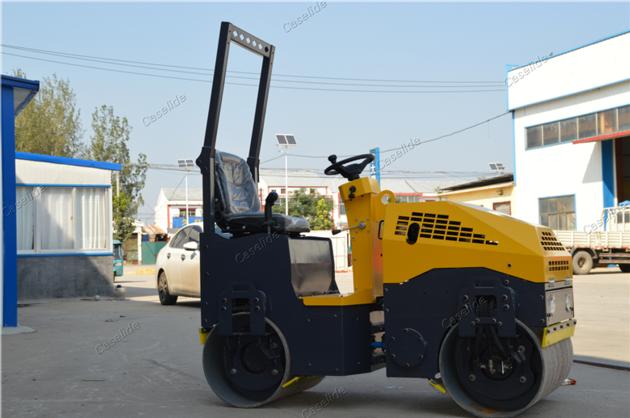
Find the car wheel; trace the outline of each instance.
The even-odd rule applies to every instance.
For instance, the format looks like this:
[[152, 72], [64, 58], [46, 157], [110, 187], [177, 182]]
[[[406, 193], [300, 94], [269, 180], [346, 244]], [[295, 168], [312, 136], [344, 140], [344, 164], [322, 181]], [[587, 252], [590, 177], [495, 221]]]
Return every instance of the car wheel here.
[[593, 259], [590, 253], [586, 251], [579, 251], [574, 254], [573, 259], [573, 269], [574, 273], [580, 275], [584, 275], [589, 273], [593, 266]]
[[626, 273], [630, 273], [630, 264], [619, 264], [619, 267], [622, 272]]
[[169, 294], [167, 278], [165, 272], [161, 272], [158, 277], [158, 284], [157, 284], [160, 303], [163, 305], [174, 305], [177, 301], [178, 296]]

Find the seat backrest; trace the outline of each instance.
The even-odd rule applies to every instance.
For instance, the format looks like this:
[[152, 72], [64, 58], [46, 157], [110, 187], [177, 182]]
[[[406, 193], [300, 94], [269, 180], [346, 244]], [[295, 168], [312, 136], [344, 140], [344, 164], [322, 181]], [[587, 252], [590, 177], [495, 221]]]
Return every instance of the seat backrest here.
[[220, 210], [223, 217], [236, 214], [250, 212], [261, 212], [261, 206], [257, 190], [257, 185], [254, 181], [250, 170], [245, 160], [235, 155], [218, 151], [216, 153], [215, 165], [216, 181], [218, 192], [218, 197], [220, 201]]

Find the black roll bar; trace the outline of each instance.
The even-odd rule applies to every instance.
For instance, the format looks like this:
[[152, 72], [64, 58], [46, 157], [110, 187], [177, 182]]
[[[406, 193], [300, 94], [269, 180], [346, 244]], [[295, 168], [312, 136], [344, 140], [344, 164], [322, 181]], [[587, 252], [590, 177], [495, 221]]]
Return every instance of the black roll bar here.
[[209, 233], [214, 233], [215, 213], [214, 203], [215, 197], [215, 166], [216, 144], [225, 79], [229, 53], [230, 43], [234, 42], [249, 51], [263, 57], [258, 88], [257, 100], [249, 151], [247, 162], [255, 182], [259, 182], [259, 160], [266, 109], [271, 77], [275, 47], [268, 43], [228, 22], [222, 22], [219, 37], [208, 116], [203, 146], [201, 152], [196, 161], [202, 173], [203, 199], [203, 216], [204, 232]]

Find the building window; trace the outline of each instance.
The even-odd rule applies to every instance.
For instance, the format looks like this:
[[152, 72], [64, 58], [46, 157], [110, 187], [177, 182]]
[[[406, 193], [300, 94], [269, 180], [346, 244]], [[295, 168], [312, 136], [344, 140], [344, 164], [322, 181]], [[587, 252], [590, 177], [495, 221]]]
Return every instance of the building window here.
[[108, 190], [104, 188], [76, 188], [74, 197], [75, 209], [75, 235], [76, 239], [75, 248], [85, 250], [107, 249], [109, 245], [111, 231], [107, 221], [112, 219], [109, 215], [109, 209]]
[[600, 135], [605, 135], [630, 130], [630, 104], [622, 107], [605, 110], [558, 121], [532, 126], [526, 128], [526, 147], [527, 149], [567, 142], [579, 139], [591, 138]]
[[617, 131], [617, 109], [613, 109], [597, 113], [598, 119], [598, 133], [601, 135], [613, 133]]
[[35, 207], [34, 202], [41, 193], [42, 188], [38, 187], [16, 187], [16, 207], [17, 229], [17, 250], [34, 250], [34, 221]]
[[493, 210], [509, 215], [511, 215], [511, 202], [507, 201], [505, 202], [494, 202], [493, 205]]
[[[74, 248], [74, 243], [73, 202], [72, 194], [74, 189], [68, 188], [56, 188], [54, 189], [45, 189], [42, 193], [39, 200], [36, 205], [37, 219], [37, 225], [40, 230], [40, 244], [42, 250], [66, 250]], [[43, 223], [39, 223], [40, 219]]]
[[594, 113], [589, 115], [581, 116], [578, 119], [578, 135], [580, 139], [592, 137], [597, 135], [596, 116]]
[[544, 225], [557, 230], [575, 230], [576, 226], [575, 205], [575, 198], [574, 194], [569, 196], [563, 196], [539, 199], [539, 204], [540, 224]]
[[17, 186], [16, 191], [17, 247], [19, 252], [64, 252], [98, 250], [111, 250], [111, 218], [109, 200], [109, 188], [99, 187], [25, 187]]
[[577, 120], [574, 118], [560, 121], [560, 138], [561, 142], [572, 141], [577, 139]]
[[559, 143], [559, 122], [554, 122], [543, 125], [543, 145], [550, 145]]
[[340, 215], [346, 215], [346, 209], [344, 204], [341, 200], [339, 203], [339, 207]]
[[527, 128], [527, 148], [532, 148], [542, 146], [542, 126], [535, 126], [533, 127]]
[[621, 131], [630, 130], [630, 105], [626, 106], [625, 106], [618, 109], [618, 127], [619, 131]]

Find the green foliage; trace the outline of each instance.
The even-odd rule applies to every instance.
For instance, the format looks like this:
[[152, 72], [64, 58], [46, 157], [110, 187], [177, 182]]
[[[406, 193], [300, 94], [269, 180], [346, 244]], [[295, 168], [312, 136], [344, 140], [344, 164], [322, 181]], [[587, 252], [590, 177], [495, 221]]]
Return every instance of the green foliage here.
[[114, 228], [114, 239], [123, 241], [131, 235], [135, 229], [133, 221], [133, 217], [129, 216], [132, 210], [133, 203], [129, 200], [129, 196], [123, 192], [119, 194], [114, 194], [112, 200]]
[[[333, 205], [332, 199], [322, 196], [317, 193], [308, 193], [303, 189], [290, 193], [289, 199], [289, 215], [294, 216], [302, 217], [306, 218], [309, 222], [312, 230], [327, 230], [332, 229], [333, 223], [331, 213]], [[278, 202], [273, 206], [273, 211], [279, 213], [285, 213], [285, 199], [280, 198]]]
[[121, 173], [115, 175], [113, 182], [113, 189], [114, 195], [113, 200], [114, 212], [115, 238], [124, 241], [133, 231], [133, 221], [138, 209], [143, 203], [142, 191], [144, 187], [148, 165], [145, 154], [139, 153], [137, 163], [132, 163], [128, 145], [130, 137], [131, 128], [126, 117], [116, 116], [112, 106], [102, 105], [92, 113], [92, 125], [93, 134], [90, 142], [85, 151], [85, 158], [100, 161], [116, 162], [122, 165]]
[[312, 229], [315, 230], [329, 230], [333, 228], [333, 222], [331, 217], [332, 205], [332, 199], [323, 197], [316, 201], [315, 217], [309, 221]]
[[[54, 73], [52, 77], [44, 77], [39, 91], [17, 117], [15, 122], [16, 146], [17, 151], [38, 153], [42, 154], [72, 157], [80, 153], [82, 132], [80, 121], [80, 111], [76, 106], [76, 98], [73, 90], [67, 80], [59, 79]], [[26, 74], [20, 70], [15, 70], [14, 75], [18, 77], [26, 78]]]

